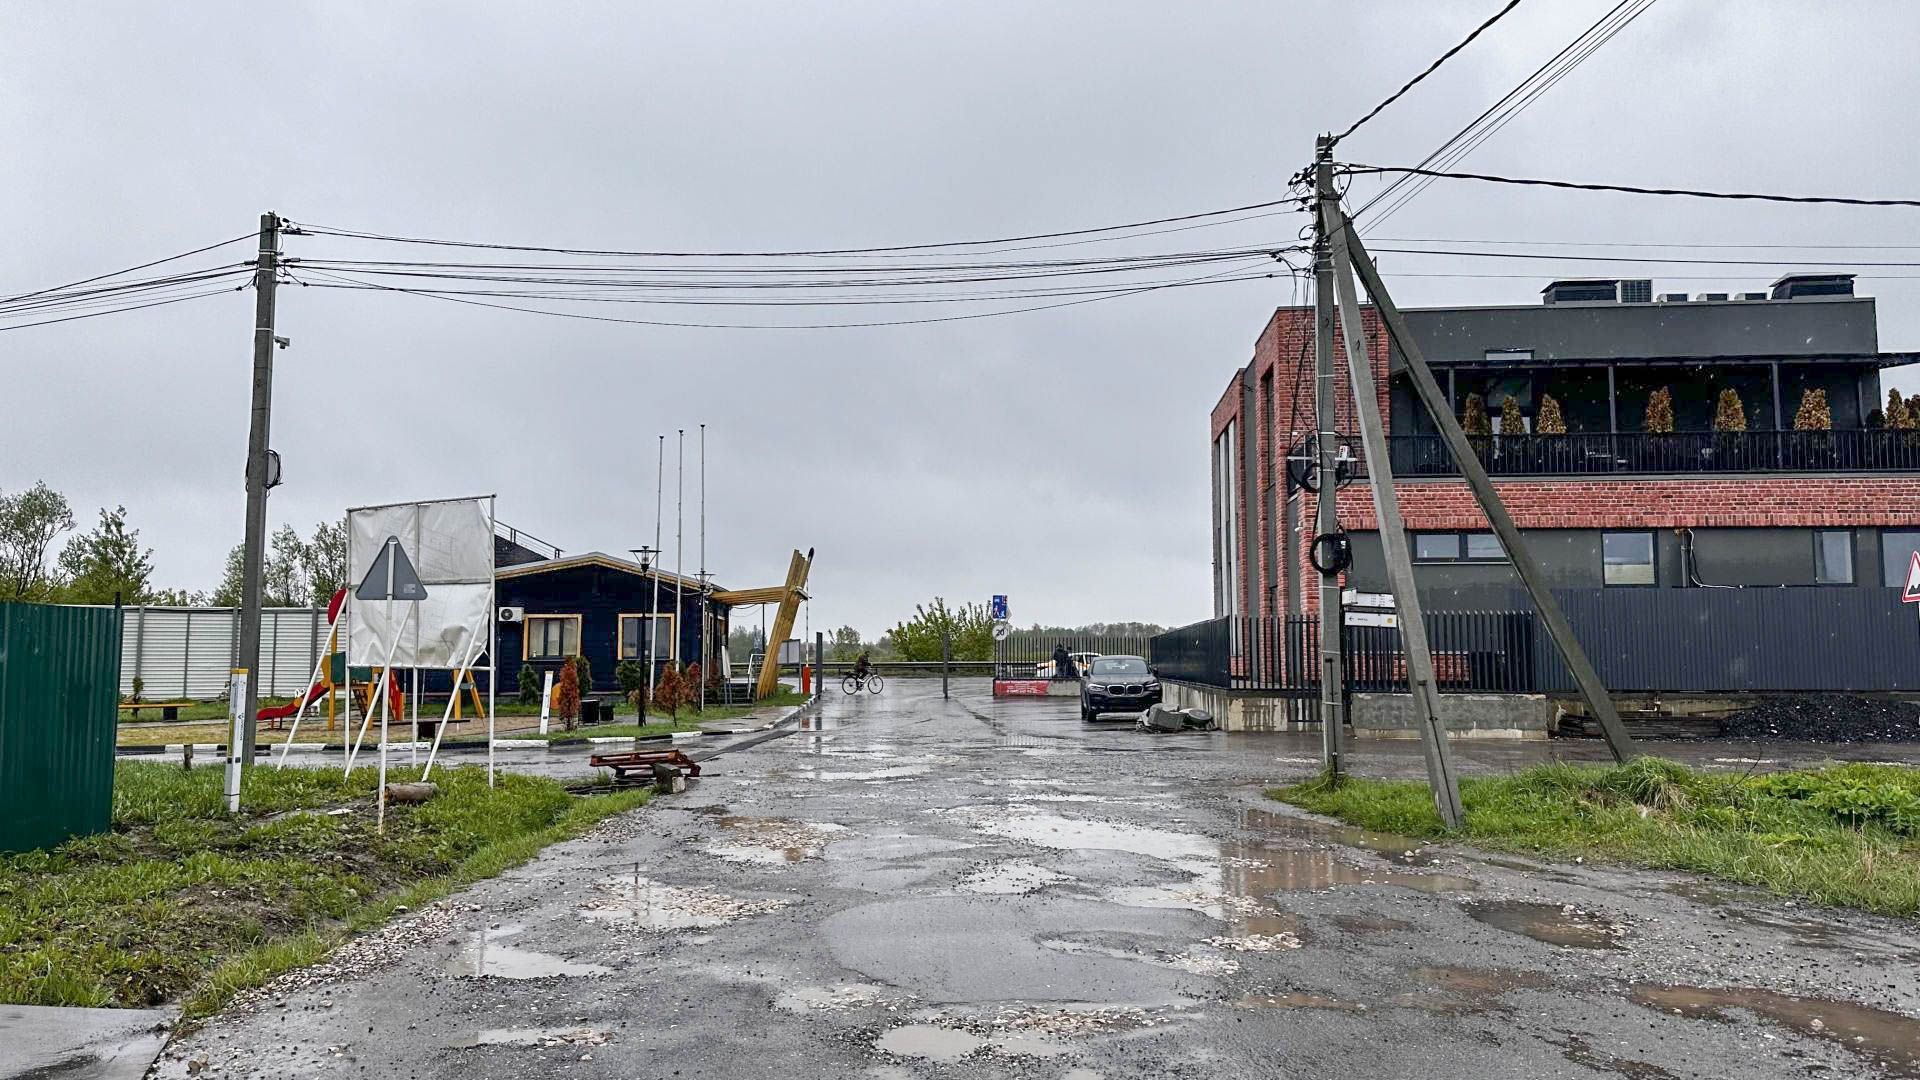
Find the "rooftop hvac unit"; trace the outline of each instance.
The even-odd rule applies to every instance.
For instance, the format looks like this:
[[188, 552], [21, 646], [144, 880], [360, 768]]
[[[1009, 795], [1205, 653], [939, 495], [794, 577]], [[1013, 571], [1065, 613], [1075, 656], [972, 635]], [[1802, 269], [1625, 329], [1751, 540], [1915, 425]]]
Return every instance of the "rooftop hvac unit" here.
[[1651, 279], [1623, 279], [1618, 282], [1618, 299], [1620, 303], [1651, 303], [1653, 294]]
[[1684, 303], [1689, 301], [1689, 294], [1682, 292], [1676, 293], [1662, 293], [1659, 297], [1660, 302], [1665, 303]]
[[1697, 301], [1725, 301], [1729, 299], [1729, 294], [1725, 292], [1708, 292], [1695, 295]]

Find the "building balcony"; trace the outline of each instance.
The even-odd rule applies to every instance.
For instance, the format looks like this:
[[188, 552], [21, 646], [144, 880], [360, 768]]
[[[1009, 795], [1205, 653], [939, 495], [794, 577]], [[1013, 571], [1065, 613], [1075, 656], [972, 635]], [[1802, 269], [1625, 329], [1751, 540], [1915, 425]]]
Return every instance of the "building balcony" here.
[[[1588, 433], [1470, 436], [1481, 464], [1491, 476], [1575, 476], [1641, 474], [1744, 474], [1777, 472], [1798, 473], [1879, 473], [1920, 471], [1920, 430], [1872, 430], [1633, 433]], [[1391, 465], [1396, 479], [1459, 476], [1456, 462], [1438, 434], [1388, 436]], [[1354, 475], [1365, 476], [1364, 464], [1355, 463]], [[1299, 476], [1300, 461], [1294, 461], [1290, 474]]]

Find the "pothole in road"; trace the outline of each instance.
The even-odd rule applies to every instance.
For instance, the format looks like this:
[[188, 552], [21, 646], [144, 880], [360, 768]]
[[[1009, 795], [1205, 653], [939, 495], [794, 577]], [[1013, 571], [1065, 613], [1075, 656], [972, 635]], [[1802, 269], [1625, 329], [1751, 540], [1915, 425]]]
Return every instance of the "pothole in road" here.
[[712, 928], [746, 917], [776, 911], [788, 905], [786, 900], [746, 900], [705, 889], [664, 885], [647, 878], [636, 875], [630, 878], [607, 878], [597, 884], [602, 894], [591, 899], [579, 909], [579, 914], [593, 920], [656, 930]]
[[597, 964], [568, 961], [558, 956], [499, 944], [499, 940], [523, 933], [526, 927], [518, 923], [476, 932], [445, 964], [445, 970], [456, 976], [475, 978], [501, 978], [517, 980], [563, 977], [585, 977], [611, 974], [613, 969]]
[[1862, 1005], [1831, 1000], [1797, 997], [1757, 988], [1707, 988], [1684, 986], [1636, 985], [1628, 999], [1644, 1007], [1692, 1019], [1729, 1021], [1729, 1010], [1742, 1010], [1810, 1037], [1833, 1041], [1878, 1065], [1889, 1077], [1920, 1077], [1920, 1020]]
[[728, 861], [761, 865], [781, 866], [819, 857], [826, 845], [836, 838], [835, 834], [846, 831], [846, 826], [830, 823], [812, 823], [781, 819], [728, 815], [719, 820], [724, 842], [705, 846], [703, 851]]
[[1062, 1043], [1023, 1033], [981, 1036], [968, 1031], [931, 1024], [913, 1024], [887, 1030], [876, 1041], [876, 1048], [890, 1054], [941, 1063], [955, 1062], [981, 1051], [1021, 1057], [1049, 1058], [1073, 1053], [1072, 1048]]
[[992, 895], [1022, 895], [1037, 892], [1051, 885], [1074, 880], [1070, 876], [1032, 863], [1011, 862], [985, 867], [974, 871], [956, 885], [960, 891]]
[[1346, 862], [1330, 850], [1275, 848], [1260, 845], [1245, 845], [1242, 850], [1257, 853], [1258, 858], [1244, 859], [1234, 876], [1244, 880], [1237, 892], [1260, 894], [1279, 891], [1317, 891], [1338, 886], [1365, 885], [1386, 885], [1432, 894], [1440, 894], [1476, 891], [1480, 885], [1475, 879], [1448, 873], [1368, 867]]
[[1046, 814], [1031, 814], [984, 821], [977, 826], [983, 831], [1057, 850], [1119, 850], [1163, 860], [1212, 857], [1218, 854], [1220, 844], [1202, 835]]
[[612, 1039], [609, 1033], [582, 1027], [541, 1027], [537, 1028], [496, 1028], [479, 1030], [474, 1035], [451, 1044], [449, 1048], [458, 1049], [486, 1046], [519, 1046], [548, 1048], [565, 1045], [597, 1046], [606, 1044]]
[[1552, 945], [1592, 949], [1617, 949], [1627, 928], [1576, 906], [1516, 900], [1469, 901], [1462, 905], [1468, 915], [1487, 925]]
[[885, 1003], [889, 996], [884, 988], [859, 984], [845, 984], [833, 986], [815, 986], [785, 988], [774, 1001], [774, 1007], [789, 1012], [802, 1013], [814, 1011], [838, 1012], [855, 1010]]

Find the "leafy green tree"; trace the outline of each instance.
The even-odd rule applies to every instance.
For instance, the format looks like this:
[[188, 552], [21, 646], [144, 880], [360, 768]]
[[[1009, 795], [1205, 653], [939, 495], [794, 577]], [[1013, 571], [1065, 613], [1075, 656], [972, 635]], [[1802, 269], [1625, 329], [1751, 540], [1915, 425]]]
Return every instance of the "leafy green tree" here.
[[127, 528], [125, 506], [110, 511], [101, 509], [99, 522], [94, 529], [69, 541], [58, 559], [58, 574], [63, 583], [59, 595], [66, 603], [87, 604], [109, 604], [118, 596], [125, 604], [142, 604], [151, 600], [152, 550], [140, 548], [138, 531]]
[[346, 585], [346, 529], [343, 521], [317, 523], [311, 538], [303, 545], [301, 561], [313, 606], [326, 606], [335, 592]]
[[896, 625], [890, 633], [890, 643], [900, 659], [908, 661], [936, 661], [942, 659], [942, 639], [944, 634], [951, 634], [954, 660], [992, 660], [992, 622], [984, 605], [972, 603], [951, 609], [941, 597], [935, 597], [931, 605], [917, 605], [914, 618]]
[[856, 659], [863, 646], [859, 631], [851, 626], [843, 626], [832, 631], [828, 636], [828, 658], [835, 661], [848, 661]]
[[12, 495], [0, 494], [0, 600], [42, 602], [50, 599], [57, 581], [48, 566], [48, 556], [52, 543], [60, 534], [73, 528], [75, 523], [68, 500], [41, 481], [28, 490]]

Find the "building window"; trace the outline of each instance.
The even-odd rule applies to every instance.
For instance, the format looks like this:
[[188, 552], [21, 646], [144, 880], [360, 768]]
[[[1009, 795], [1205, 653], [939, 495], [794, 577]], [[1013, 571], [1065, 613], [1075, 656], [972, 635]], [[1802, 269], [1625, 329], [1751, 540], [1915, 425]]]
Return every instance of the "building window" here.
[[1851, 585], [1855, 583], [1854, 548], [1853, 532], [1849, 530], [1818, 530], [1814, 532], [1815, 583], [1826, 585]]
[[1649, 586], [1657, 584], [1653, 534], [1649, 532], [1605, 532], [1602, 537], [1603, 555], [1603, 584], [1609, 586]]
[[1893, 588], [1904, 588], [1914, 553], [1920, 550], [1920, 531], [1904, 530], [1885, 530], [1882, 534], [1884, 585]]
[[1506, 562], [1506, 555], [1497, 537], [1489, 532], [1425, 532], [1413, 534], [1414, 559], [1419, 562]]
[[[619, 624], [615, 655], [621, 660], [639, 660], [644, 657], [660, 660], [677, 658], [672, 614], [623, 614], [619, 615]], [[651, 642], [646, 639], [650, 625], [654, 636]]]
[[555, 660], [578, 654], [579, 647], [581, 615], [527, 615], [524, 621], [523, 660]]

